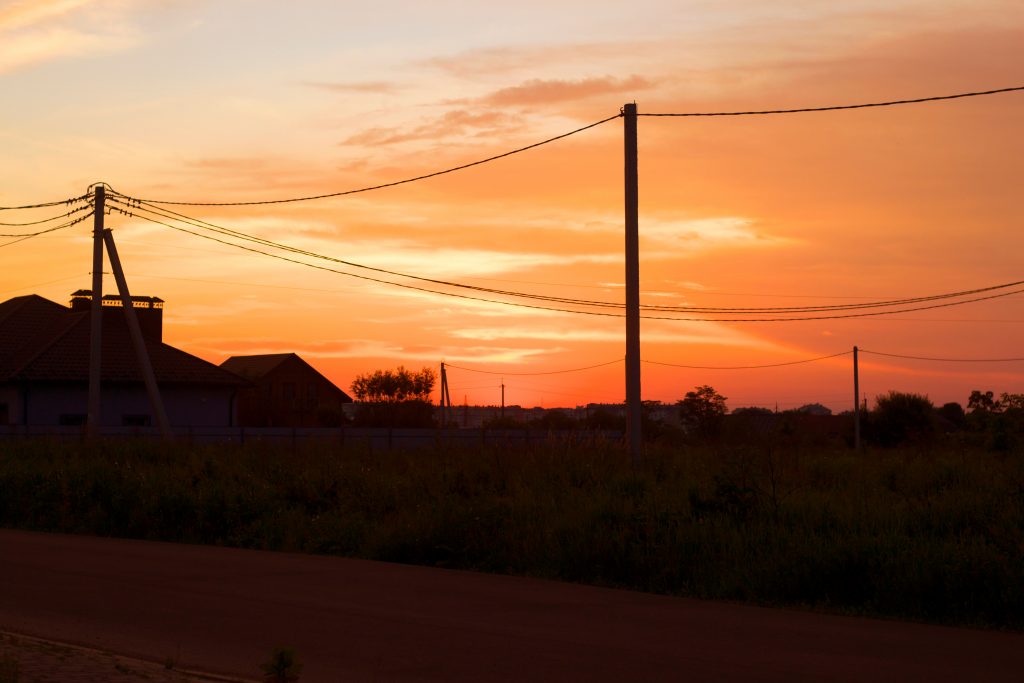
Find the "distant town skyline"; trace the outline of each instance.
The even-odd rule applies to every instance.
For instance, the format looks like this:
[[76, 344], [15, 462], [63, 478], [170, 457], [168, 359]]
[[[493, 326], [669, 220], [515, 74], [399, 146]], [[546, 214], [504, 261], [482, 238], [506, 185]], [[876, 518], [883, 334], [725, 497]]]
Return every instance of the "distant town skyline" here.
[[[7, 105], [0, 114], [0, 207], [72, 197], [99, 180], [126, 194], [159, 199], [230, 202], [318, 194], [394, 181], [506, 152], [614, 115], [624, 102], [637, 101], [640, 113], [784, 108], [920, 97], [1024, 85], [1024, 5], [1006, 0], [790, 2], [642, 0], [634, 3], [524, 2], [500, 10], [459, 0], [434, 3], [380, 2], [370, 8], [332, 2], [43, 0], [0, 5], [0, 82]], [[709, 306], [792, 306], [920, 296], [1022, 280], [1019, 185], [1024, 170], [1023, 93], [905, 107], [759, 118], [639, 120], [641, 286], [644, 303]], [[109, 215], [132, 293], [164, 299], [167, 342], [218, 365], [231, 355], [297, 352], [346, 391], [357, 374], [378, 368], [438, 366], [441, 361], [494, 374], [449, 371], [453, 403], [498, 404], [503, 375], [507, 405], [556, 407], [624, 400], [622, 363], [576, 373], [524, 376], [608, 363], [624, 356], [623, 320], [508, 307], [389, 287], [265, 258], [116, 213]], [[426, 277], [562, 297], [623, 300], [622, 124], [614, 121], [530, 152], [410, 185], [297, 205], [181, 208], [189, 216], [338, 258]], [[1024, 356], [1024, 312], [1020, 295], [962, 306], [875, 318], [777, 323], [721, 323], [644, 320], [641, 330], [643, 360], [681, 365], [736, 366], [782, 363], [863, 348], [928, 358], [979, 359]], [[851, 358], [844, 356], [806, 364], [751, 370], [699, 370], [644, 364], [643, 398], [673, 403], [696, 385], [710, 384], [727, 397], [729, 407], [822, 404], [839, 413], [853, 406]], [[0, 300], [32, 292], [65, 304], [71, 291], [90, 287], [90, 222], [0, 248]], [[891, 389], [928, 394], [934, 403], [965, 402], [972, 389], [1020, 392], [1024, 363], [946, 363], [876, 357], [861, 358], [861, 391], [869, 400]], [[0, 222], [29, 222], [59, 212], [49, 209], [0, 213]]]

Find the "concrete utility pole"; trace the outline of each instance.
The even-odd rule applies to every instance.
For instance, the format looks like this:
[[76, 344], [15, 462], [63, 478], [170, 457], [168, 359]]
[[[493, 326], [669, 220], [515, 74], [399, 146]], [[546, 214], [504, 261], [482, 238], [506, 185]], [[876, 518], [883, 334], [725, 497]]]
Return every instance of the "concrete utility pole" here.
[[104, 251], [103, 240], [105, 205], [105, 186], [97, 185], [94, 189], [94, 227], [92, 281], [92, 297], [90, 309], [90, 352], [86, 430], [90, 437], [97, 437], [100, 429], [101, 383], [102, 307], [102, 294], [103, 256]]
[[449, 424], [449, 412], [451, 405], [450, 396], [448, 386], [445, 363], [441, 362], [440, 367], [441, 385], [440, 389], [442, 413], [443, 427], [447, 428]]
[[860, 431], [860, 412], [859, 381], [858, 348], [855, 344], [853, 348], [853, 362], [854, 384], [854, 418], [855, 422], [854, 429], [854, 442], [855, 450], [860, 450], [860, 442], [861, 438]]
[[637, 107], [635, 102], [623, 106], [624, 131], [625, 181], [625, 278], [626, 300], [626, 405], [627, 443], [634, 466], [642, 461], [642, 423], [640, 349], [639, 263], [638, 206]]
[[171, 440], [172, 434], [150, 359], [138, 321], [111, 231], [108, 229], [103, 231], [103, 238], [121, 299], [122, 305], [145, 384], [151, 408], [163, 438]]

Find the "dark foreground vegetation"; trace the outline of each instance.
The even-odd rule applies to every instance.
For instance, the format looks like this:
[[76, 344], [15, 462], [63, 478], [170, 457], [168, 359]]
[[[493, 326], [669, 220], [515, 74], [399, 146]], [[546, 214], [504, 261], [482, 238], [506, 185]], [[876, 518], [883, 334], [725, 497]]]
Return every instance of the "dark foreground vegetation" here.
[[94, 445], [47, 442], [0, 442], [0, 526], [30, 529], [316, 553], [524, 575], [697, 597], [736, 600], [984, 627], [1024, 629], [1024, 453], [995, 451], [947, 439], [943, 444], [855, 453], [846, 447], [774, 443], [689, 446], [649, 446], [643, 465], [634, 470], [617, 444], [583, 446], [556, 442], [527, 451], [489, 447], [473, 450], [434, 449], [411, 452], [371, 452], [312, 447], [297, 450], [112, 442]]

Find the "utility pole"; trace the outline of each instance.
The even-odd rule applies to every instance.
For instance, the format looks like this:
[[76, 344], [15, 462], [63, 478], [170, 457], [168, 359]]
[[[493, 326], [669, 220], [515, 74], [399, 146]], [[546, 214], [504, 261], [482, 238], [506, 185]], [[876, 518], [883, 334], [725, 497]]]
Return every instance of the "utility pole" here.
[[501, 389], [501, 410], [500, 415], [503, 420], [505, 413], [505, 386], [502, 378]]
[[626, 416], [628, 448], [634, 465], [639, 465], [642, 458], [642, 422], [640, 354], [639, 262], [638, 206], [637, 106], [635, 102], [624, 105], [622, 110], [624, 122], [625, 234], [626, 341]]
[[172, 438], [172, 434], [150, 359], [134, 308], [122, 267], [118, 255], [111, 230], [107, 229], [103, 233], [104, 242], [121, 299], [126, 319], [146, 388], [151, 408], [163, 438], [168, 440]]
[[440, 366], [441, 384], [440, 392], [441, 394], [441, 402], [443, 427], [447, 428], [449, 424], [449, 411], [451, 407], [450, 394], [449, 394], [445, 363], [441, 362]]
[[98, 436], [100, 431], [101, 381], [102, 310], [102, 284], [104, 247], [103, 242], [105, 203], [105, 186], [97, 185], [94, 189], [94, 220], [92, 282], [92, 298], [90, 308], [90, 351], [86, 429], [89, 436], [94, 438]]
[[855, 450], [859, 451], [861, 438], [860, 429], [860, 415], [859, 376], [858, 353], [858, 348], [855, 344], [853, 348], [853, 363], [854, 385], [854, 442]]

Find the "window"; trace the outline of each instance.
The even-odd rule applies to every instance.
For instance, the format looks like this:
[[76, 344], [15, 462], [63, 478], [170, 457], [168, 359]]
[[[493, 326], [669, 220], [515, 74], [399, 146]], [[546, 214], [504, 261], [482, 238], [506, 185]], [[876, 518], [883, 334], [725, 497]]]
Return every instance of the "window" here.
[[131, 415], [127, 414], [122, 416], [122, 426], [131, 427], [146, 427], [151, 426], [151, 419], [150, 415], [144, 414], [133, 414]]

